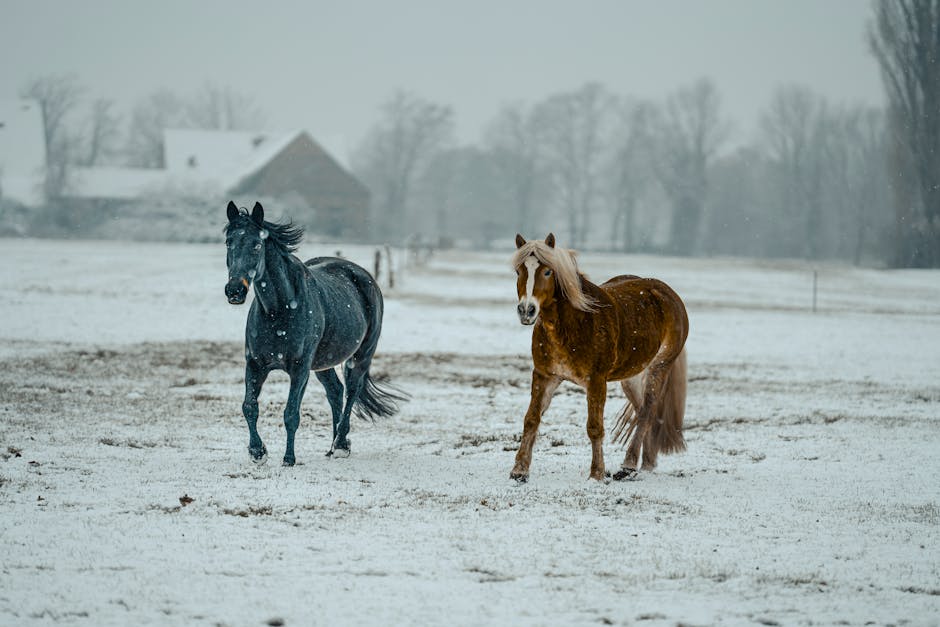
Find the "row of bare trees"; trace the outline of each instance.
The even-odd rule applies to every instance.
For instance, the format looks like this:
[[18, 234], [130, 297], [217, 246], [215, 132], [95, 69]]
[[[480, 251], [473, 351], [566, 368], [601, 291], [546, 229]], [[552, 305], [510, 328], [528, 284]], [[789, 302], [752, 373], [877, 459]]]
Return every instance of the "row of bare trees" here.
[[21, 88], [20, 96], [37, 101], [43, 114], [45, 144], [47, 159], [46, 196], [51, 199], [59, 198], [67, 186], [71, 166], [126, 165], [140, 167], [162, 167], [164, 158], [163, 131], [168, 128], [229, 129], [257, 129], [263, 124], [264, 115], [252, 98], [236, 92], [231, 88], [207, 82], [195, 92], [185, 97], [167, 89], [157, 90], [137, 103], [133, 108], [127, 121], [118, 113], [115, 101], [103, 98], [86, 98], [87, 90], [74, 75], [48, 75], [35, 78]]
[[553, 95], [533, 105], [508, 104], [489, 125], [480, 146], [455, 146], [453, 110], [407, 93], [396, 93], [355, 157], [354, 168], [373, 190], [379, 236], [395, 239], [415, 232], [444, 239], [471, 238], [483, 243], [518, 231], [532, 235], [549, 230], [561, 231], [572, 246], [602, 246], [631, 251], [660, 251], [675, 254], [737, 254], [839, 259], [899, 266], [940, 266], [940, 0], [876, 0], [868, 33], [871, 49], [884, 74], [889, 103], [887, 110], [834, 104], [804, 86], [783, 85], [771, 96], [750, 139], [742, 142], [722, 113], [717, 88], [706, 78], [679, 89], [660, 103], [620, 97], [596, 82]]
[[407, 93], [396, 94], [356, 156], [356, 170], [370, 184], [381, 236], [398, 239], [417, 231], [433, 238], [470, 238], [482, 243], [518, 232], [535, 235], [546, 229], [561, 231], [573, 247], [598, 246], [631, 251], [660, 251], [686, 255], [709, 253], [849, 258], [855, 260], [882, 255], [874, 233], [887, 227], [873, 216], [882, 194], [872, 186], [887, 185], [883, 167], [884, 139], [882, 117], [874, 110], [834, 107], [808, 89], [792, 86], [778, 89], [765, 110], [756, 140], [736, 150], [730, 149], [731, 126], [721, 113], [719, 93], [711, 82], [704, 79], [679, 89], [661, 103], [618, 97], [596, 82], [551, 96], [531, 106], [507, 105], [488, 126], [481, 146], [454, 146], [452, 111]]
[[707, 78], [681, 88], [660, 103], [620, 97], [596, 82], [552, 95], [533, 105], [509, 104], [490, 122], [480, 146], [455, 146], [453, 110], [411, 94], [397, 93], [382, 110], [382, 116], [354, 157], [354, 169], [372, 188], [378, 238], [401, 239], [414, 232], [443, 239], [470, 238], [482, 243], [518, 231], [532, 236], [553, 229], [574, 246], [602, 246], [631, 251], [660, 251], [675, 254], [739, 254], [838, 259], [901, 266], [940, 266], [940, 0], [877, 0], [868, 34], [871, 48], [883, 71], [889, 99], [888, 111], [833, 103], [799, 84], [781, 86], [771, 97], [750, 140], [742, 141], [722, 113], [719, 93]]
[[[490, 122], [479, 145], [456, 146], [454, 109], [399, 91], [381, 108], [380, 117], [353, 156], [353, 169], [372, 191], [374, 237], [398, 243], [416, 234], [447, 240], [462, 238], [484, 243], [519, 232], [532, 236], [554, 229], [574, 247], [599, 246], [631, 251], [658, 251], [676, 254], [738, 254], [864, 260], [900, 266], [940, 266], [940, 0], [876, 0], [868, 33], [870, 47], [881, 68], [889, 103], [886, 111], [832, 103], [803, 86], [782, 86], [769, 98], [755, 133], [734, 129], [722, 113], [719, 91], [707, 78], [682, 87], [660, 102], [619, 96], [597, 82], [554, 94], [534, 104], [508, 104]], [[188, 97], [160, 89], [138, 103], [125, 121], [110, 100], [88, 100], [75, 77], [54, 76], [37, 79], [23, 88], [23, 96], [38, 100], [44, 115], [47, 158], [47, 197], [58, 198], [67, 184], [69, 165], [123, 164], [154, 168], [162, 165], [164, 128], [258, 129], [264, 116], [252, 99], [211, 83]]]

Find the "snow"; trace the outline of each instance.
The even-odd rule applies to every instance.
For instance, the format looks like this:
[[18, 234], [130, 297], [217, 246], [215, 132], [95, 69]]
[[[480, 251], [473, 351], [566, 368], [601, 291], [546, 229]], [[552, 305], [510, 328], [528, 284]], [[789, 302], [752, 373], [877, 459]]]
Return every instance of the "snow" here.
[[[265, 466], [250, 463], [242, 407], [245, 308], [225, 303], [225, 246], [0, 239], [0, 547], [0, 624], [296, 625], [331, 622], [347, 624], [936, 624], [940, 611], [940, 492], [936, 480], [940, 467], [940, 271], [878, 271], [819, 265], [818, 313], [811, 312], [813, 267], [797, 262], [698, 260], [582, 253], [581, 264], [595, 280], [626, 272], [665, 279], [686, 299], [690, 314], [687, 453], [663, 457], [658, 469], [633, 482], [599, 484], [586, 479], [590, 459], [582, 391], [562, 385], [542, 424], [527, 485], [508, 480], [528, 395], [529, 329], [519, 325], [509, 253], [439, 252], [426, 267], [400, 267], [394, 290], [386, 290], [386, 323], [373, 368], [413, 395], [398, 416], [374, 423], [354, 422], [350, 459], [329, 459], [330, 412], [319, 384], [308, 385], [297, 441], [298, 466], [281, 467], [287, 376], [272, 373], [262, 395], [259, 429], [271, 453]], [[369, 269], [373, 250], [346, 246], [343, 252]], [[611, 385], [606, 415], [609, 421], [624, 401]], [[607, 468], [618, 467], [623, 451], [606, 444]], [[335, 251], [310, 245], [301, 248], [302, 259]]]

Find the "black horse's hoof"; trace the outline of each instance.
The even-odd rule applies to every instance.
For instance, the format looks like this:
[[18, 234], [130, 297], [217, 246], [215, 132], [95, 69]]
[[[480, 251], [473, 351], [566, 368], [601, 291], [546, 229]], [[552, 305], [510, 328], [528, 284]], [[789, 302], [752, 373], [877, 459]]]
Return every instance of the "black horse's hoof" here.
[[296, 461], [294, 457], [289, 457], [285, 456], [283, 460], [282, 465], [286, 467], [291, 467], [295, 465]]
[[351, 448], [347, 447], [348, 448], [335, 448], [330, 450], [326, 455], [335, 459], [342, 458], [346, 458], [350, 457], [351, 453]]
[[351, 453], [351, 440], [345, 437], [342, 442], [335, 440], [333, 442], [331, 448], [327, 453], [327, 457], [340, 458], [348, 458]]
[[613, 479], [616, 481], [630, 480], [630, 481], [639, 479], [639, 475], [637, 470], [633, 468], [622, 468], [613, 475]]
[[250, 457], [252, 462], [258, 465], [264, 464], [267, 460], [267, 452], [266, 448], [263, 444], [260, 449], [254, 449], [249, 446], [249, 451]]

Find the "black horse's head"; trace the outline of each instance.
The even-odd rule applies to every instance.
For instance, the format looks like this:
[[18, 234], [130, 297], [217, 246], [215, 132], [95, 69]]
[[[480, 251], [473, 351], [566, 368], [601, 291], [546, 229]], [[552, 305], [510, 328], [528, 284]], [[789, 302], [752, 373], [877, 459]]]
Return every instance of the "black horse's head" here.
[[230, 304], [244, 304], [252, 281], [258, 279], [265, 273], [265, 248], [268, 232], [264, 224], [264, 210], [261, 204], [256, 202], [250, 215], [245, 211], [240, 211], [234, 203], [230, 201], [227, 207], [228, 224], [225, 229], [227, 252], [228, 281], [225, 287], [225, 294]]

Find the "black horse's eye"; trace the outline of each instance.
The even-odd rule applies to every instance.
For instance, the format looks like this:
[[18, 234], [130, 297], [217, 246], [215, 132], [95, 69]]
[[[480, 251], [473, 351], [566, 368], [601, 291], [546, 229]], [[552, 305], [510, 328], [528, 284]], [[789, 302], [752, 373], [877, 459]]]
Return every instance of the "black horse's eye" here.
[[261, 243], [258, 243], [254, 246], [254, 250], [261, 250], [262, 246], [262, 244]]
[[546, 269], [543, 274], [544, 274], [545, 277], [547, 277], [551, 276], [552, 272], [552, 270], [550, 269]]

